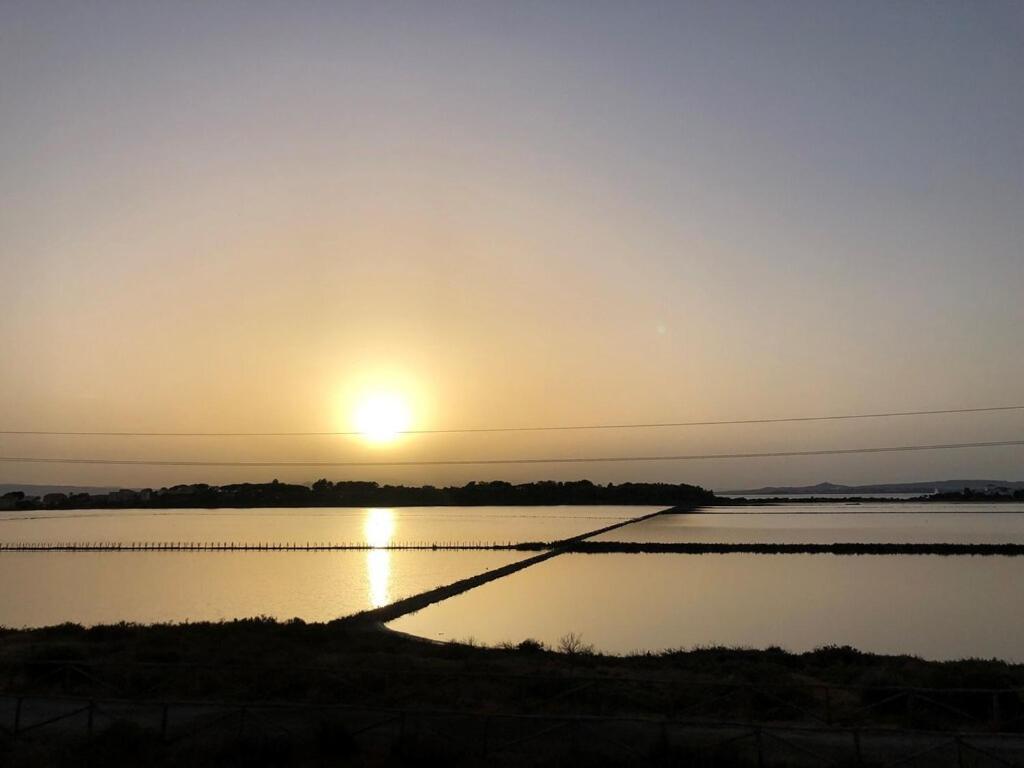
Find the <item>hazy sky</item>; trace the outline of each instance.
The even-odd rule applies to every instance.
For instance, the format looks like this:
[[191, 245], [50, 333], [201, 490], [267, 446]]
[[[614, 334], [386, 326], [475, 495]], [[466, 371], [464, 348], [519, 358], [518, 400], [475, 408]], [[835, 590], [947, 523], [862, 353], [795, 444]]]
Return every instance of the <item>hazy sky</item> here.
[[[1, 429], [285, 431], [346, 429], [360, 391], [404, 391], [419, 428], [750, 418], [1024, 403], [1024, 8], [1019, 2], [394, 3], [4, 2], [0, 2], [0, 421]], [[248, 439], [0, 437], [0, 455], [140, 458], [337, 460], [608, 455], [783, 450], [1023, 438], [1024, 411], [998, 414], [819, 424], [587, 433], [407, 437], [381, 447], [354, 438]], [[1024, 449], [1003, 448], [899, 455], [580, 466], [337, 471], [0, 465], [0, 481], [139, 484], [355, 476], [404, 482], [555, 478], [689, 481], [719, 488], [765, 483], [893, 481], [961, 477], [1023, 478]]]

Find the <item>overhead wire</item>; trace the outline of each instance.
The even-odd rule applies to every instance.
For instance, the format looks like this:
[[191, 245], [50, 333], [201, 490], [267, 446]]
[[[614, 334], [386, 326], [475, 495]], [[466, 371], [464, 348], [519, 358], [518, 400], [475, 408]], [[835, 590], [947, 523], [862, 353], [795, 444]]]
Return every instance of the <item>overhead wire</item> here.
[[[565, 425], [451, 428], [395, 430], [394, 435], [414, 435], [490, 433], [610, 430], [768, 424], [851, 420], [1017, 411], [1024, 410], [1024, 404], [998, 406], [826, 415], [694, 421], [674, 421]], [[174, 431], [68, 430], [23, 430], [8, 429], [0, 431], [0, 435], [13, 436], [165, 437], [299, 437], [360, 436], [366, 433], [358, 430], [348, 431]]]
[[635, 456], [517, 458], [492, 458], [420, 460], [347, 461], [226, 461], [204, 460], [92, 458], [0, 456], [0, 463], [58, 464], [140, 466], [205, 467], [263, 467], [268, 468], [301, 467], [309, 468], [454, 466], [471, 465], [571, 464], [747, 459], [846, 455], [1024, 446], [1023, 440], [1012, 440], [936, 444], [755, 452]]

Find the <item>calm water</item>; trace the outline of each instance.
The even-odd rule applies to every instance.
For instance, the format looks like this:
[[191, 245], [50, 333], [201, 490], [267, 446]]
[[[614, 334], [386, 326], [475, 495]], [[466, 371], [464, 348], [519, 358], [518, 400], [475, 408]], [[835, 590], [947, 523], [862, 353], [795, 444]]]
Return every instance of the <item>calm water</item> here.
[[569, 537], [652, 512], [661, 508], [637, 506], [584, 506], [511, 507], [483, 507], [333, 508], [283, 508], [247, 509], [93, 510], [17, 513], [0, 513], [0, 542], [171, 542], [304, 543], [309, 542], [364, 543], [376, 546], [441, 542], [476, 543], [547, 541]]
[[[618, 555], [563, 555], [395, 622], [395, 629], [434, 638], [496, 642], [534, 637], [553, 644], [570, 630], [609, 653], [707, 645], [781, 646], [800, 651], [833, 642], [885, 653], [907, 652], [938, 659], [982, 655], [1024, 661], [1024, 558], [897, 556]], [[38, 626], [70, 621], [86, 624], [230, 619], [260, 615], [320, 622], [373, 607], [515, 561], [521, 553], [480, 551], [432, 552], [375, 550], [354, 552], [146, 553], [0, 553], [0, 625]], [[393, 543], [534, 541], [560, 539], [648, 513], [657, 507], [603, 507], [159, 510], [11, 513], [0, 517], [0, 541], [94, 542], [98, 541], [359, 542], [378, 547]], [[640, 541], [805, 542], [1024, 542], [1024, 505], [805, 506], [793, 504], [739, 513], [702, 513], [661, 517], [624, 527], [601, 538]]]
[[799, 652], [827, 644], [843, 644], [878, 653], [910, 653], [933, 659], [989, 656], [1024, 662], [1024, 558], [984, 557], [780, 555], [563, 555], [392, 622], [394, 629], [436, 639], [475, 639], [487, 643], [535, 638], [553, 644], [570, 631], [607, 653], [714, 645], [764, 647], [775, 645]]
[[1024, 543], [1024, 503], [986, 504], [929, 504], [889, 504], [831, 505], [782, 504], [749, 512], [709, 512], [661, 516], [637, 523], [597, 536], [594, 540], [644, 542], [789, 543], [821, 543], [852, 542], [885, 543]]
[[377, 606], [516, 561], [522, 554], [485, 551], [437, 552], [373, 550], [360, 552], [122, 553], [3, 553], [0, 558], [0, 625], [14, 627], [50, 625], [70, 621], [87, 625], [123, 621], [148, 623], [229, 619], [266, 615], [281, 619], [297, 617], [307, 621], [324, 621]]
[[[0, 563], [0, 626], [38, 626], [70, 621], [87, 624], [122, 621], [149, 622], [226, 619], [262, 615], [320, 622], [387, 603], [518, 560], [521, 553], [388, 551], [383, 549], [364, 552], [116, 553], [1, 553]], [[561, 539], [654, 511], [657, 507], [518, 507], [339, 509], [165, 510], [94, 510], [78, 512], [10, 513], [0, 518], [0, 542], [157, 542], [182, 541], [271, 542], [358, 542], [380, 547], [395, 543], [444, 542], [484, 543]]]

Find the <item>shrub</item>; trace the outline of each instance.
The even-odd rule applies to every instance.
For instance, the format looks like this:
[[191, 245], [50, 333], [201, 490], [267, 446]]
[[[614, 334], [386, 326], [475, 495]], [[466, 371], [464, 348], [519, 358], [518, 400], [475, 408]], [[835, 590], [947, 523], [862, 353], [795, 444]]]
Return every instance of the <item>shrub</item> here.
[[594, 650], [593, 645], [585, 644], [579, 634], [571, 632], [560, 638], [558, 646], [558, 651], [565, 654], [573, 656], [578, 655], [588, 655], [593, 654]]
[[517, 647], [520, 652], [529, 653], [541, 653], [546, 650], [546, 646], [540, 641], [528, 638], [520, 642]]

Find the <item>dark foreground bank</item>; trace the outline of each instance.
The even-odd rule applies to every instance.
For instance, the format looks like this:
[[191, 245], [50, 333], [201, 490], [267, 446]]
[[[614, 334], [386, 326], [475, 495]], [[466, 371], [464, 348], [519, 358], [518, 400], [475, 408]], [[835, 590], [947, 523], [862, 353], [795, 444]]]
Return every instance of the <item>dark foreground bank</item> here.
[[1024, 757], [1024, 666], [994, 661], [929, 662], [910, 657], [876, 656], [840, 647], [793, 655], [780, 650], [707, 649], [623, 657], [595, 655], [582, 637], [566, 636], [555, 650], [518, 637], [502, 648], [481, 648], [466, 643], [436, 644], [393, 633], [367, 621], [345, 620], [324, 624], [251, 620], [212, 624], [80, 628], [74, 625], [0, 634], [0, 764], [17, 766], [178, 764], [199, 765], [477, 765], [482, 759], [501, 765], [615, 765], [692, 763], [697, 765], [822, 764], [810, 754], [848, 765], [878, 765], [930, 743], [945, 744], [927, 764], [944, 765], [943, 750], [1001, 750], [1000, 755]]

